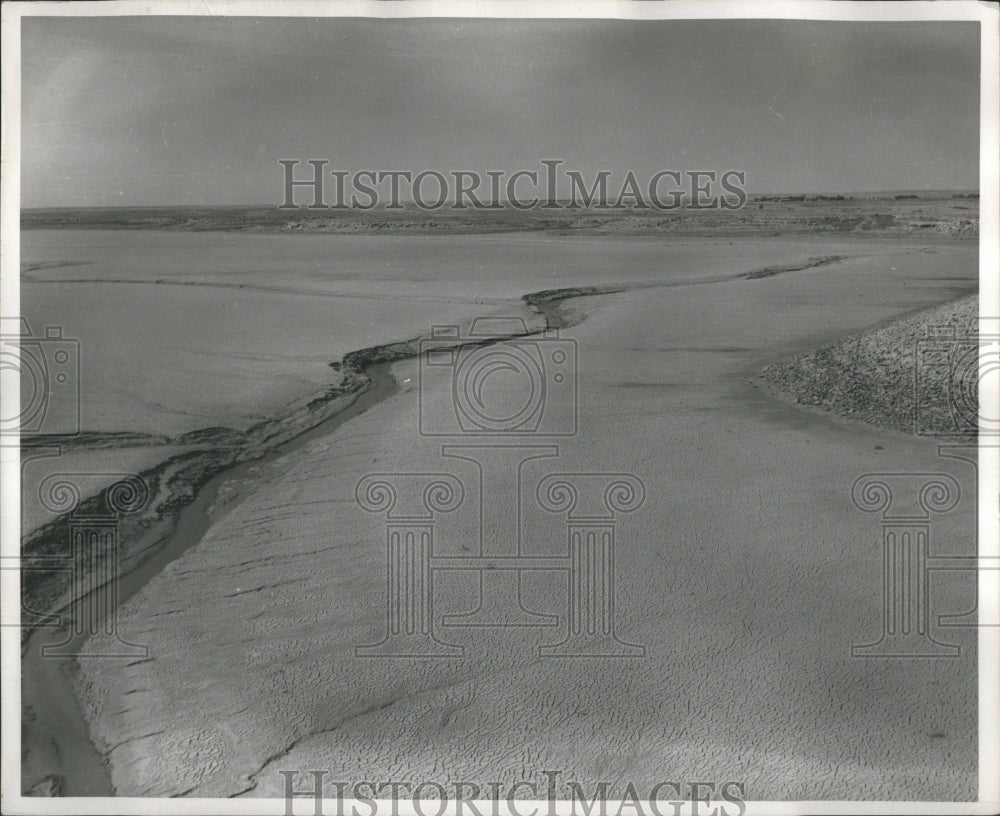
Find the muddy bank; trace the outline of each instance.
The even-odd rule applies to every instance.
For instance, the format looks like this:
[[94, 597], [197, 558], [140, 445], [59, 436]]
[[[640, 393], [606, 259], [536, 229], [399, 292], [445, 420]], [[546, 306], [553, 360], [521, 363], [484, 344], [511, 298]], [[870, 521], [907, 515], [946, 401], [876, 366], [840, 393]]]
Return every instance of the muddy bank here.
[[[91, 796], [114, 795], [106, 759], [93, 745], [73, 687], [80, 680], [76, 661], [41, 657], [44, 645], [60, 643], [69, 651], [77, 651], [88, 636], [70, 638], [68, 628], [29, 630], [22, 654], [22, 790], [29, 795]], [[159, 518], [131, 549], [139, 552], [124, 559], [116, 590], [117, 606], [127, 601], [168, 564], [197, 543], [213, 523], [239, 503], [261, 473], [271, 463], [322, 435], [332, 433], [339, 425], [393, 393], [395, 384], [385, 364], [368, 367], [362, 384], [346, 404], [310, 428], [254, 456], [247, 452], [238, 464], [212, 465], [235, 455], [231, 452], [199, 461], [201, 467], [192, 471], [200, 482], [187, 484], [184, 494], [176, 490], [158, 504]], [[87, 598], [76, 598], [58, 609], [68, 622], [82, 618]], [[96, 506], [97, 496], [84, 504]], [[87, 620], [96, 626], [104, 622]]]
[[[968, 337], [976, 330], [979, 303], [978, 295], [970, 295], [954, 302], [923, 311], [825, 347], [767, 366], [759, 381], [777, 397], [867, 423], [908, 433], [967, 439], [975, 436], [978, 371], [978, 345]], [[925, 349], [937, 354], [937, 358], [926, 356]]]
[[[340, 384], [300, 404], [286, 416], [264, 421], [243, 432], [225, 428], [211, 428], [183, 435], [183, 439], [156, 438], [159, 444], [215, 443], [213, 447], [172, 458], [142, 475], [151, 499], [139, 515], [120, 519], [119, 534], [122, 546], [116, 605], [126, 602], [167, 565], [201, 540], [209, 528], [251, 491], [269, 464], [319, 437], [331, 434], [344, 422], [394, 393], [395, 382], [387, 370], [392, 362], [416, 357], [420, 352], [421, 337], [354, 351], [329, 365], [343, 376]], [[114, 795], [106, 756], [93, 745], [73, 686], [81, 681], [75, 661], [41, 658], [41, 649], [47, 644], [81, 645], [87, 636], [69, 640], [68, 629], [34, 629], [27, 626], [23, 631], [22, 668], [22, 790], [26, 795], [53, 796]], [[70, 598], [70, 576], [62, 572], [27, 573], [23, 586], [24, 608], [58, 614], [72, 622], [87, 598]], [[521, 300], [541, 317], [545, 330], [569, 326], [571, 319], [560, 311], [560, 303], [571, 298], [622, 291], [621, 287], [578, 287], [527, 294]], [[69, 512], [32, 533], [23, 546], [30, 556], [65, 556], [69, 532]], [[455, 343], [456, 347], [480, 346], [520, 336], [533, 336], [541, 330], [526, 328], [524, 332]], [[108, 490], [82, 500], [75, 512], [84, 514], [104, 508]], [[74, 440], [77, 446], [112, 445], [119, 435], [102, 434]]]

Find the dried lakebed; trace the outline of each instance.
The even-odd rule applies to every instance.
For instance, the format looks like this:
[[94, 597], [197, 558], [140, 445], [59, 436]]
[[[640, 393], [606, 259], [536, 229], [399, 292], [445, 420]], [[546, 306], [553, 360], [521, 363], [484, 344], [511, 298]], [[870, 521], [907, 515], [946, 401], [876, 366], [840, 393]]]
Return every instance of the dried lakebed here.
[[[773, 619], [799, 611], [807, 629], [817, 614], [852, 597], [860, 608], [876, 591], [868, 562], [843, 552], [844, 526], [853, 542], [871, 540], [871, 519], [843, 519], [842, 490], [881, 446], [897, 466], [927, 465], [927, 446], [901, 436], [812, 417], [758, 395], [748, 383], [768, 362], [948, 299], [974, 278], [974, 272], [899, 293], [900, 279], [867, 258], [767, 276], [730, 278], [657, 295], [655, 286], [584, 292], [556, 307], [573, 329], [587, 363], [581, 368], [582, 422], [576, 465], [621, 461], [660, 489], [623, 558], [623, 628], [649, 645], [649, 660], [630, 670], [624, 683], [637, 702], [606, 697], [607, 669], [585, 669], [558, 684], [538, 661], [517, 662], [524, 675], [490, 661], [492, 678], [476, 667], [424, 670], [407, 664], [388, 688], [346, 659], [343, 647], [371, 639], [377, 626], [379, 566], [372, 530], [344, 510], [354, 483], [367, 467], [440, 466], [440, 458], [411, 438], [415, 397], [408, 388], [295, 452], [294, 467], [232, 509], [198, 546], [123, 606], [128, 637], [153, 636], [154, 661], [123, 667], [83, 666], [82, 693], [102, 750], [109, 750], [117, 793], [280, 795], [278, 767], [349, 767], [360, 750], [373, 773], [397, 767], [385, 750], [390, 725], [402, 731], [406, 773], [438, 778], [417, 759], [428, 748], [456, 775], [553, 760], [577, 778], [597, 779], [610, 770], [594, 746], [633, 733], [636, 745], [614, 777], [640, 779], [701, 760], [715, 771], [750, 778], [750, 793], [794, 796], [837, 789], [819, 768], [836, 760], [848, 732], [868, 715], [865, 702], [843, 692], [858, 680], [880, 698], [910, 697], [918, 716], [939, 708], [933, 733], [944, 733], [950, 768], [966, 768], [970, 747], [961, 723], [969, 689], [956, 668], [927, 668], [915, 679], [838, 658], [837, 650], [810, 666], [797, 624]], [[828, 702], [813, 700], [818, 720], [804, 755], [785, 754], [795, 723], [780, 718], [764, 731], [775, 747], [760, 752], [731, 728], [755, 719], [781, 687], [799, 712], [810, 711], [810, 694], [848, 705], [849, 716], [837, 725], [826, 719]], [[237, 592], [241, 618], [257, 616], [244, 671], [267, 690], [283, 660], [285, 695], [269, 704], [242, 682], [225, 679], [240, 661], [227, 645], [241, 630], [229, 615], [195, 626], [215, 595]], [[885, 744], [873, 736], [862, 739], [844, 774], [862, 789], [921, 787], [901, 768], [860, 770]], [[696, 577], [705, 557], [715, 558], [728, 608], [706, 607], [685, 592], [670, 592], [669, 613], [655, 580], [702, 586]], [[289, 543], [288, 558], [316, 551], [312, 579], [291, 568], [286, 578], [263, 572], [267, 550], [279, 541]], [[776, 438], [791, 451], [792, 484], [810, 512], [801, 519], [779, 498], [790, 482], [773, 469]], [[814, 598], [811, 612], [797, 591], [767, 618], [756, 602], [787, 576]], [[325, 501], [336, 511], [334, 525], [304, 506], [299, 520], [273, 515], [280, 502], [296, 508], [292, 487], [307, 501]], [[244, 541], [248, 565], [238, 582], [213, 559]], [[469, 742], [482, 717], [496, 717], [506, 737], [493, 747]], [[320, 655], [328, 659], [319, 676], [330, 690], [321, 700], [304, 688]], [[736, 679], [728, 663], [741, 660], [757, 686], [731, 697]], [[177, 609], [168, 584], [182, 582], [195, 591], [191, 610]], [[329, 592], [334, 575], [339, 592], [357, 579], [354, 613]], [[923, 784], [964, 791], [967, 783], [931, 771]], [[902, 737], [894, 702], [880, 720], [891, 738]], [[843, 626], [845, 632], [869, 633], [874, 623], [859, 612]], [[267, 589], [244, 598], [246, 588], [285, 582], [299, 582], [277, 596]], [[525, 723], [535, 716], [549, 734], [525, 741]], [[816, 552], [802, 550], [803, 530], [818, 523]], [[414, 379], [415, 364], [401, 361], [393, 369], [399, 383]], [[696, 482], [731, 492], [697, 501]], [[707, 629], [677, 625], [693, 615], [713, 617]], [[762, 514], [754, 533], [731, 515]], [[702, 742], [687, 740], [699, 712], [705, 729]], [[217, 669], [203, 662], [207, 648], [226, 658]], [[926, 688], [945, 690], [955, 698], [943, 706]], [[736, 717], [731, 705], [743, 694], [749, 715]], [[936, 755], [919, 740], [915, 755], [924, 762]], [[197, 720], [182, 708], [181, 700], [197, 700]], [[209, 562], [218, 584], [205, 594]], [[315, 624], [316, 599], [323, 599], [322, 627]], [[677, 550], [674, 542], [698, 542], [697, 551]], [[584, 745], [577, 760], [559, 746]], [[482, 646], [491, 657], [501, 645], [486, 638]], [[198, 729], [196, 720], [214, 723], [211, 736]], [[805, 568], [788, 576], [780, 561]], [[847, 302], [858, 291], [868, 296], [862, 305]], [[579, 702], [570, 712], [563, 702], [577, 694]], [[520, 710], [511, 700], [538, 699]], [[742, 636], [732, 627], [741, 619], [748, 627]], [[294, 473], [309, 471], [311, 488]], [[330, 551], [330, 530], [342, 544]], [[664, 556], [678, 575], [664, 574]]]

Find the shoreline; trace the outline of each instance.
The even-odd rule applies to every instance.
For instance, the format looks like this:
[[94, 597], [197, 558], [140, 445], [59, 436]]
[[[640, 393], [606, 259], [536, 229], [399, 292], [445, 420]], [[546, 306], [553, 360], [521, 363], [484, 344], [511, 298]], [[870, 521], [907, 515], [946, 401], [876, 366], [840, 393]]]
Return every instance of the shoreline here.
[[[182, 460], [193, 457], [196, 462], [187, 469], [192, 475], [182, 492], [168, 492], [150, 505], [155, 518], [142, 520], [137, 551], [123, 566], [118, 582], [115, 611], [172, 561], [199, 542], [208, 529], [246, 496], [237, 489], [220, 510], [219, 490], [234, 481], [245, 486], [258, 482], [258, 474], [248, 474], [318, 438], [335, 432], [345, 422], [392, 395], [398, 387], [389, 370], [392, 363], [419, 355], [419, 338], [352, 351], [330, 367], [345, 372], [343, 383], [306, 402], [304, 418], [300, 411], [261, 422], [246, 431], [244, 437], [259, 437], [259, 442], [244, 449], [218, 448], [172, 457], [140, 477], [159, 484], [163, 473]], [[108, 755], [91, 742], [88, 719], [80, 702], [78, 661], [46, 660], [40, 657], [43, 641], [66, 634], [64, 627], [55, 630], [37, 627], [22, 629], [21, 685], [25, 726], [22, 735], [22, 792], [45, 796], [113, 795]], [[456, 344], [456, 347], [484, 345], [572, 325], [572, 320], [559, 309], [564, 300], [623, 291], [628, 287], [586, 286], [524, 294], [520, 300], [544, 320], [543, 329]], [[59, 546], [65, 540], [65, 515], [34, 530], [26, 544], [37, 552], [38, 543]], [[43, 605], [50, 614], [66, 615], [89, 597], [67, 598], [64, 589], [55, 604], [46, 603], [44, 594], [26, 599], [25, 603]], [[62, 768], [62, 756], [73, 756], [89, 780], [83, 783], [55, 771]], [[58, 699], [57, 710], [63, 713], [57, 728], [46, 733], [45, 709]], [[100, 503], [105, 491], [83, 502], [83, 506]], [[318, 412], [322, 418], [296, 431]], [[36, 766], [32, 777], [23, 772], [24, 765]], [[72, 641], [82, 644], [86, 637]], [[219, 459], [220, 452], [231, 456]]]
[[[61, 660], [46, 660], [40, 656], [44, 640], [52, 638], [53, 630], [35, 628], [28, 636], [22, 650], [22, 707], [33, 726], [22, 739], [35, 742], [22, 756], [35, 755], [33, 764], [40, 764], [48, 771], [35, 781], [22, 778], [22, 788], [25, 793], [44, 782], [57, 789], [60, 795], [113, 795], [107, 752], [101, 752], [91, 740], [88, 720], [83, 710], [77, 687], [79, 672], [76, 658], [69, 665]], [[396, 384], [387, 371], [389, 363], [373, 365], [368, 372], [369, 380], [349, 403], [315, 425], [257, 457], [226, 466], [207, 476], [200, 486], [192, 487], [193, 501], [180, 508], [169, 522], [171, 530], [143, 549], [144, 558], [119, 576], [115, 609], [137, 593], [168, 564], [198, 543], [213, 523], [221, 518], [244, 497], [238, 488], [256, 482], [256, 474], [250, 472], [286, 455], [316, 438], [333, 432], [343, 423], [395, 392]], [[53, 772], [53, 766], [61, 769], [63, 756], [72, 756], [89, 775], [85, 780]], [[58, 720], [58, 729], [47, 734], [30, 732], [45, 728], [47, 709], [54, 699], [59, 701], [57, 708], [64, 716]], [[223, 502], [219, 499], [222, 486], [232, 489], [234, 481], [237, 486], [235, 492]], [[85, 597], [75, 599], [58, 611], [64, 614], [82, 603]], [[97, 768], [101, 769], [99, 778], [93, 778]], [[82, 644], [86, 637], [72, 641]], [[57, 636], [66, 630], [54, 630]]]
[[952, 393], [956, 385], [968, 385], [967, 380], [952, 382], [949, 378], [976, 373], [959, 370], [945, 374], [939, 367], [921, 368], [917, 355], [921, 343], [927, 343], [928, 328], [948, 325], [959, 334], [944, 347], [960, 347], [970, 326], [974, 326], [978, 315], [979, 298], [977, 290], [929, 308], [901, 315], [897, 319], [813, 350], [772, 362], [759, 373], [755, 380], [771, 397], [810, 411], [817, 411], [896, 432], [968, 442], [975, 439], [974, 426], [956, 427], [958, 402], [964, 394]]
[[[135, 586], [119, 595], [118, 604], [124, 603], [168, 563], [198, 542], [210, 526], [245, 496], [239, 492], [216, 515], [212, 514], [221, 486], [235, 479], [246, 487], [260, 478], [245, 471], [263, 466], [313, 439], [335, 432], [341, 424], [394, 393], [396, 384], [387, 369], [394, 362], [411, 358], [419, 354], [419, 338], [364, 349], [346, 354], [340, 364], [346, 373], [363, 379], [352, 390], [314, 399], [307, 403], [306, 409], [324, 411], [328, 414], [305, 429], [288, 436], [291, 417], [276, 418], [260, 423], [248, 432], [260, 432], [259, 444], [266, 449], [243, 450], [244, 455], [203, 474], [203, 481], [191, 487], [192, 498], [186, 503], [168, 508], [175, 513], [172, 522], [160, 519], [174, 528], [158, 536], [148, 549], [153, 551], [121, 576], [123, 585], [133, 581]], [[523, 295], [521, 301], [543, 318], [546, 328], [565, 328], [578, 322], [561, 308], [565, 302], [574, 298], [612, 294], [639, 287], [607, 285], [544, 290]], [[83, 734], [89, 743], [90, 725], [81, 708], [79, 691], [74, 685], [79, 673], [75, 670], [72, 678], [51, 670], [45, 681], [70, 693], [83, 726]], [[173, 548], [170, 543], [192, 530], [181, 523], [186, 514], [196, 516], [205, 523], [196, 538]], [[102, 753], [90, 742], [91, 751], [103, 769], [107, 792], [111, 792], [109, 754], [117, 745]], [[496, 337], [458, 345], [485, 345], [518, 336], [530, 336], [538, 332], [528, 331], [524, 334]], [[74, 784], [66, 784], [66, 779], [55, 779], [57, 795], [73, 795]], [[50, 774], [42, 776], [41, 783], [56, 777]], [[25, 673], [24, 668], [30, 658], [25, 657], [22, 666], [22, 681]], [[674, 285], [698, 285], [699, 280]], [[350, 401], [332, 408], [342, 398]], [[738, 276], [752, 279], [759, 277], [752, 274]], [[33, 632], [27, 642], [34, 643], [36, 639]], [[33, 786], [23, 782], [25, 789]]]
[[939, 235], [952, 238], [979, 237], [979, 194], [956, 191], [927, 191], [921, 196], [882, 192], [857, 195], [790, 194], [750, 195], [737, 210], [708, 207], [609, 206], [607, 202], [580, 206], [570, 201], [528, 209], [506, 205], [423, 210], [411, 203], [400, 209], [378, 209], [360, 212], [335, 208], [318, 209], [265, 206], [183, 206], [67, 209], [63, 208], [28, 209], [21, 213], [21, 229], [55, 229], [148, 230], [258, 234], [441, 236], [498, 234], [524, 232], [562, 235], [692, 237], [742, 237], [773, 233], [792, 234], [863, 235], [898, 238], [907, 235]]

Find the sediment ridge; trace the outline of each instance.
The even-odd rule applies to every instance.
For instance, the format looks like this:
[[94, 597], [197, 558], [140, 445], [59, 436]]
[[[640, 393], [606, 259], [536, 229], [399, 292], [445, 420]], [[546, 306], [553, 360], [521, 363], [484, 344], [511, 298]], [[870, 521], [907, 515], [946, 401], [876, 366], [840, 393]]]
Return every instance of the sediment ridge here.
[[[905, 433], [942, 438], [967, 439], [976, 437], [979, 369], [977, 326], [979, 295], [971, 295], [941, 306], [919, 312], [821, 348], [766, 366], [759, 380], [774, 396], [803, 406]], [[936, 357], [924, 357], [922, 348], [930, 349]]]
[[[199, 489], [218, 473], [243, 462], [261, 458], [276, 447], [291, 440], [337, 414], [372, 384], [367, 372], [371, 367], [419, 356], [422, 336], [348, 352], [340, 361], [330, 362], [330, 367], [341, 374], [340, 383], [299, 403], [285, 416], [265, 420], [244, 431], [218, 427], [200, 429], [172, 437], [129, 433], [86, 433], [62, 440], [74, 450], [126, 446], [180, 446], [205, 445], [209, 448], [179, 454], [140, 474], [151, 498], [140, 513], [120, 520], [119, 535], [123, 541], [138, 542], [123, 553], [122, 572], [128, 572], [171, 533], [171, 519], [196, 496]], [[564, 300], [626, 291], [626, 286], [591, 286], [544, 290], [524, 295], [521, 301], [545, 320], [544, 330], [566, 328], [573, 323], [558, 307]], [[24, 608], [58, 613], [73, 600], [65, 597], [70, 579], [61, 572], [27, 573], [22, 590]], [[64, 555], [70, 514], [65, 513], [31, 532], [22, 543], [22, 554], [28, 558]], [[539, 333], [531, 330], [454, 343], [455, 348], [480, 346]], [[106, 504], [107, 489], [83, 500], [75, 511], [84, 515], [98, 511]], [[23, 629], [26, 638], [33, 627]]]
[[[285, 416], [269, 419], [243, 431], [224, 428], [204, 429], [165, 439], [167, 444], [212, 444], [212, 448], [179, 454], [140, 474], [151, 498], [137, 515], [121, 518], [118, 531], [121, 547], [118, 580], [142, 572], [163, 550], [172, 551], [171, 538], [176, 535], [182, 514], [209, 485], [216, 485], [238, 466], [283, 454], [290, 443], [324, 432], [325, 423], [342, 418], [361, 396], [373, 389], [377, 368], [420, 355], [422, 336], [353, 351], [328, 365], [342, 376], [339, 384], [297, 403]], [[478, 347], [519, 337], [527, 337], [571, 325], [571, 319], [559, 311], [559, 304], [568, 299], [623, 291], [623, 287], [576, 287], [525, 294], [521, 301], [543, 319], [540, 327], [453, 343], [454, 348]], [[62, 615], [83, 599], [72, 597], [73, 580], [63, 572], [44, 571], [21, 583], [24, 609]], [[69, 511], [31, 533], [21, 546], [25, 558], [66, 555], [70, 518]], [[26, 793], [37, 795], [66, 795], [66, 781], [59, 774], [49, 772], [21, 780]], [[77, 439], [77, 448], [113, 446], [115, 440], [131, 440], [133, 434], [89, 434]], [[69, 677], [57, 671], [35, 679], [36, 683], [65, 685], [53, 693], [75, 695]], [[102, 509], [110, 487], [81, 501], [75, 512], [84, 513]], [[22, 646], [26, 649], [36, 628], [30, 622], [22, 627]], [[59, 752], [60, 745], [30, 745], [29, 750]], [[140, 584], [119, 595], [119, 604], [141, 588]], [[198, 542], [186, 541], [174, 557]], [[22, 660], [22, 669], [25, 674], [31, 661]], [[392, 389], [384, 389], [381, 399], [392, 394]], [[89, 585], [77, 577], [75, 586]], [[142, 584], [157, 573], [142, 576]], [[111, 791], [110, 779], [104, 787]]]

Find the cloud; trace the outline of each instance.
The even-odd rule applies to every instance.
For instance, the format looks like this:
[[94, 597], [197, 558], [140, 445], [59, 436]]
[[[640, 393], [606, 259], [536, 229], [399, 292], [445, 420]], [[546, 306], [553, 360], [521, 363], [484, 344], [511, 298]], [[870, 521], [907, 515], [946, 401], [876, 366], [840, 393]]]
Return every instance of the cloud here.
[[975, 24], [740, 21], [629, 22], [598, 21], [132, 18], [28, 18], [23, 26], [23, 190], [25, 206], [119, 203], [272, 203], [279, 192], [278, 158], [326, 158], [345, 169], [517, 169], [554, 156], [583, 171], [650, 172], [661, 167], [744, 168], [751, 190], [959, 187], [975, 185], [978, 144], [978, 34]]

